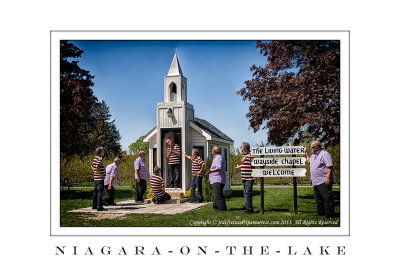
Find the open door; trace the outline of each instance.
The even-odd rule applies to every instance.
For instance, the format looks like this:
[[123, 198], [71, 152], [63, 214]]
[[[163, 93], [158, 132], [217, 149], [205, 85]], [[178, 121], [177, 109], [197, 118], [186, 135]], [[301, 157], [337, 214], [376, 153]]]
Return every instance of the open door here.
[[168, 174], [168, 161], [166, 157], [166, 140], [168, 137], [172, 139], [173, 144], [177, 144], [180, 146], [181, 150], [181, 161], [179, 175], [179, 183], [182, 188], [182, 157], [183, 153], [181, 141], [181, 130], [180, 128], [178, 129], [161, 129], [161, 140], [162, 144], [161, 149], [161, 160], [162, 166], [160, 166], [162, 169], [162, 176], [164, 180], [164, 183], [166, 188], [170, 188], [170, 180]]

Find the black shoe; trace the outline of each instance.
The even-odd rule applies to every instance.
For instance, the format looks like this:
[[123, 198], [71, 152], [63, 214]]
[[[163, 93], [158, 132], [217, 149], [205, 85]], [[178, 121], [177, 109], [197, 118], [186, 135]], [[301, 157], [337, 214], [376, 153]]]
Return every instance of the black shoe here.
[[196, 203], [202, 203], [204, 201], [200, 200], [197, 200]]
[[102, 207], [99, 209], [96, 210], [99, 211], [106, 211], [108, 210]]
[[254, 213], [254, 211], [252, 210], [246, 210], [245, 213]]

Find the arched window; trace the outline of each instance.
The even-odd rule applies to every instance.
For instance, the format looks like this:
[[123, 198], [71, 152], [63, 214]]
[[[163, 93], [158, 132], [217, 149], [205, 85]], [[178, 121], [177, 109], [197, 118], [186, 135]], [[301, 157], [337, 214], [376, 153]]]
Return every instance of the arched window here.
[[170, 86], [169, 84], [170, 94], [170, 101], [172, 102], [176, 102], [177, 94], [177, 87], [175, 83], [173, 82], [171, 82]]
[[182, 83], [182, 97], [181, 95], [182, 101], [185, 101], [186, 99], [186, 90], [185, 85], [186, 84]]

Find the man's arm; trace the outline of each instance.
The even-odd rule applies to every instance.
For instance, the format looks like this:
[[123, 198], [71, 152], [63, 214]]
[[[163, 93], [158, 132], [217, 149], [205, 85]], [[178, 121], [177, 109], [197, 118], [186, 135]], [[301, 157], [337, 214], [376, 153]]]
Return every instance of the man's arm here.
[[205, 165], [204, 161], [201, 166], [201, 168], [199, 172], [201, 172], [199, 173], [203, 172]]
[[204, 161], [201, 166], [201, 169], [200, 170], [196, 172], [197, 177], [198, 176], [202, 173], [205, 166], [205, 165]]
[[188, 156], [184, 151], [184, 155], [187, 159], [192, 160], [191, 156]]
[[327, 173], [327, 177], [325, 181], [325, 184], [329, 185], [330, 183], [330, 179], [332, 171], [332, 166], [331, 166], [329, 167], [328, 168]]
[[114, 176], [110, 176], [110, 181], [108, 187], [108, 188], [110, 191], [112, 186], [113, 180], [116, 178]]
[[170, 147], [168, 144], [167, 149], [169, 148], [169, 152], [166, 153], [166, 158], [169, 160], [170, 157], [172, 152], [171, 145]]
[[307, 146], [302, 146], [305, 148], [305, 152], [306, 158], [307, 163], [310, 163], [310, 155], [309, 155]]
[[140, 179], [139, 172], [136, 168], [135, 170], [135, 174], [137, 182], [140, 182]]
[[174, 154], [180, 157], [181, 153], [180, 154], [180, 149], [179, 144], [177, 150], [172, 150]]
[[215, 167], [214, 169], [210, 169], [206, 174], [207, 175], [214, 172], [219, 172], [221, 168], [222, 164], [222, 159], [217, 159], [213, 160], [215, 161]]

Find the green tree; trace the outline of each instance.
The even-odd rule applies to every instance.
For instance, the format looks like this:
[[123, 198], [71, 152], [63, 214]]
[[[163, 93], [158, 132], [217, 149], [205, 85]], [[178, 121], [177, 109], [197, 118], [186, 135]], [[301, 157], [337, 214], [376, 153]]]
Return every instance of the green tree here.
[[120, 154], [120, 146], [119, 141], [121, 138], [118, 130], [115, 125], [115, 120], [111, 120], [111, 115], [109, 111], [109, 108], [104, 100], [103, 102], [97, 103], [93, 106], [91, 115], [95, 122], [91, 128], [88, 134], [88, 139], [89, 149], [93, 149], [93, 147], [103, 146], [107, 152], [110, 152], [114, 154]]
[[236, 166], [241, 164], [242, 153], [241, 152], [239, 148], [236, 148], [235, 150], [234, 146], [231, 145], [230, 148], [230, 167], [232, 179], [232, 184], [240, 184], [241, 178], [241, 169], [237, 169], [235, 168]]
[[128, 146], [129, 153], [135, 155], [139, 153], [139, 151], [145, 151], [148, 156], [149, 152], [149, 145], [148, 143], [143, 141], [144, 140], [144, 136], [141, 136], [133, 143]]
[[266, 56], [266, 66], [252, 66], [253, 79], [245, 82], [246, 86], [237, 92], [245, 100], [250, 101], [249, 112], [245, 115], [249, 118], [250, 126], [256, 133], [260, 128], [268, 130], [268, 142], [275, 145], [283, 145], [292, 137], [302, 138], [301, 133], [305, 126], [313, 137], [330, 145], [340, 144], [340, 41], [334, 40], [283, 40], [279, 41], [257, 41], [257, 47], [262, 55]]
[[81, 69], [78, 65], [78, 61], [74, 60], [82, 55], [83, 51], [68, 41], [60, 40], [60, 131], [60, 151], [68, 155], [85, 153], [86, 146], [82, 146], [92, 122], [91, 113], [92, 108], [98, 99], [93, 94], [91, 87], [93, 84], [92, 80], [94, 76], [90, 75], [89, 71]]
[[98, 102], [98, 99], [95, 97], [91, 88], [94, 84], [92, 80], [94, 78], [89, 71], [80, 68], [76, 59], [82, 56], [83, 51], [73, 44], [63, 39], [60, 43], [60, 149], [63, 154], [67, 156], [76, 154], [80, 155], [92, 153], [96, 147], [101, 146], [105, 147], [107, 152], [118, 154], [120, 151], [120, 135], [114, 121], [110, 121], [111, 115], [108, 107], [104, 101]]

